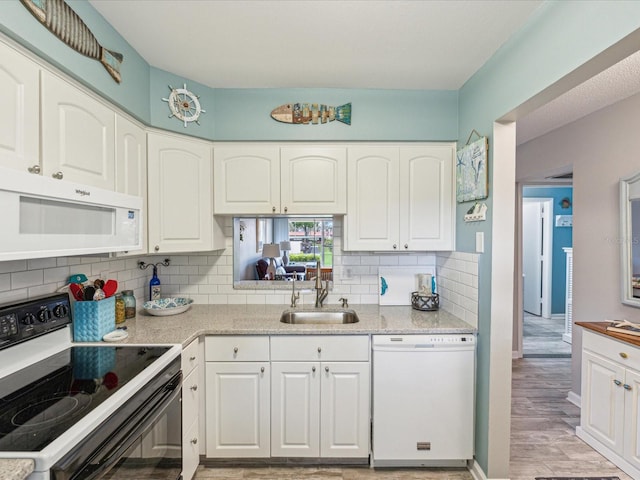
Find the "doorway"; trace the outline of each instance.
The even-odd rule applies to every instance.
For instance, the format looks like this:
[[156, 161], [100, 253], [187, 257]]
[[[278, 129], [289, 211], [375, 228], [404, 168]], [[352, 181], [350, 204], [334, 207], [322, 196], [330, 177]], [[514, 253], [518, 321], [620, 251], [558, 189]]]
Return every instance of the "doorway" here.
[[520, 222], [520, 239], [521, 291], [522, 299], [518, 332], [519, 357], [567, 357], [571, 355], [571, 344], [565, 341], [566, 324], [565, 319], [566, 295], [566, 254], [563, 248], [572, 246], [571, 207], [573, 191], [571, 184], [558, 184], [543, 183], [535, 185], [523, 185], [519, 190], [521, 197]]

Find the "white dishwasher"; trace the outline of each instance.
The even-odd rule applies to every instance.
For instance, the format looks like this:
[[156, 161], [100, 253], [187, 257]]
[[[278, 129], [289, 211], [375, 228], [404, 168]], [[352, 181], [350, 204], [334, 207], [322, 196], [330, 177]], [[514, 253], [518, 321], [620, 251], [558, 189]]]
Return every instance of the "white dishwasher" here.
[[434, 334], [430, 335], [376, 335], [372, 336], [373, 360], [373, 399], [372, 438], [373, 448], [372, 463], [373, 467], [396, 466], [466, 466], [466, 461], [474, 457], [475, 364], [476, 336], [471, 334]]

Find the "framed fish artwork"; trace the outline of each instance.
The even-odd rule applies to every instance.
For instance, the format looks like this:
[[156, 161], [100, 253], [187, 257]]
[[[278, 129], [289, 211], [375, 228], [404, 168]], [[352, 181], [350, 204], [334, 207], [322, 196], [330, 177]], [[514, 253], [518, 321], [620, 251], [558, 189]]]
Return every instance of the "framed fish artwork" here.
[[107, 49], [100, 45], [98, 41], [86, 24], [64, 0], [20, 0], [29, 12], [52, 33], [68, 46], [80, 54], [99, 61], [117, 83], [121, 83], [120, 65], [123, 60], [123, 55]]
[[337, 121], [347, 125], [351, 125], [351, 119], [352, 107], [350, 103], [334, 107], [315, 103], [292, 103], [279, 106], [272, 110], [271, 117], [275, 120], [283, 123], [294, 124], [323, 124], [334, 121]]
[[487, 173], [488, 157], [488, 138], [482, 137], [476, 141], [469, 143], [463, 148], [456, 153], [456, 198], [458, 203], [487, 198], [488, 194], [488, 177]]

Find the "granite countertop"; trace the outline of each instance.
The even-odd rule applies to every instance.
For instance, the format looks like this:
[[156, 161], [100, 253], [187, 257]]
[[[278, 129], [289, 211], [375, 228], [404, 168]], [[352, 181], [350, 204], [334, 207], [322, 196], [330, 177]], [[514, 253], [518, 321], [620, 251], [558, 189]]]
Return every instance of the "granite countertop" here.
[[[140, 309], [135, 319], [127, 320], [122, 326], [127, 326], [128, 338], [112, 345], [127, 343], [132, 344], [181, 344], [186, 347], [192, 340], [202, 335], [259, 335], [362, 334], [428, 334], [432, 333], [475, 334], [478, 330], [459, 318], [445, 311], [426, 312], [415, 310], [408, 306], [355, 305], [349, 308], [358, 314], [360, 321], [354, 324], [323, 325], [297, 324], [286, 324], [279, 321], [282, 312], [289, 309], [287, 305], [193, 305], [185, 313], [169, 316], [153, 316]], [[33, 471], [34, 461], [29, 459], [0, 459], [0, 478], [10, 480], [23, 480]], [[309, 310], [314, 308], [305, 305], [295, 310]], [[327, 311], [336, 310], [336, 307], [322, 307]]]
[[0, 459], [0, 478], [4, 480], [23, 480], [34, 471], [35, 462], [31, 459]]
[[[476, 329], [457, 317], [444, 311], [426, 312], [414, 310], [409, 306], [356, 305], [350, 308], [358, 314], [360, 322], [352, 324], [324, 325], [312, 324], [286, 324], [279, 321], [282, 311], [289, 309], [287, 305], [193, 305], [190, 309], [181, 314], [170, 316], [153, 316], [140, 309], [136, 318], [124, 322], [130, 337], [118, 343], [154, 344], [161, 343], [179, 343], [186, 346], [194, 339], [202, 335], [241, 335], [246, 334], [261, 335], [358, 334], [383, 334], [476, 333]], [[296, 310], [308, 310], [314, 307], [302, 306]], [[333, 307], [323, 307], [323, 310], [337, 310]]]

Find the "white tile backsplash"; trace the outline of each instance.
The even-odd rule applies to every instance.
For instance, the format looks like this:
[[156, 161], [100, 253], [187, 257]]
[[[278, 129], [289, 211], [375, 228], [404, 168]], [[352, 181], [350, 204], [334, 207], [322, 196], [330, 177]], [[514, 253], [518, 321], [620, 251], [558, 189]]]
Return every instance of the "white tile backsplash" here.
[[[279, 304], [288, 305], [290, 294], [279, 290], [237, 290], [233, 288], [233, 252], [230, 246], [223, 250], [198, 254], [171, 254], [122, 258], [82, 257], [66, 257], [0, 262], [0, 304], [54, 292], [65, 285], [71, 274], [84, 273], [91, 281], [104, 272], [119, 282], [119, 290], [132, 289], [139, 303], [147, 300], [149, 279], [152, 273], [151, 267], [144, 270], [138, 269], [138, 261], [156, 263], [170, 257], [170, 267], [159, 266], [158, 273], [161, 282], [163, 295], [182, 295], [192, 297], [196, 303], [223, 304]], [[477, 327], [478, 273], [478, 259], [476, 254], [451, 252], [389, 253], [355, 252], [342, 252], [340, 240], [334, 243], [334, 286], [326, 301], [331, 304], [338, 304], [339, 297], [347, 297], [350, 304], [378, 304], [378, 270], [380, 266], [436, 266], [441, 308], [463, 319], [472, 325]], [[301, 304], [314, 304], [315, 292], [308, 290], [301, 293]], [[341, 232], [341, 219], [336, 217], [334, 221], [334, 231]]]

